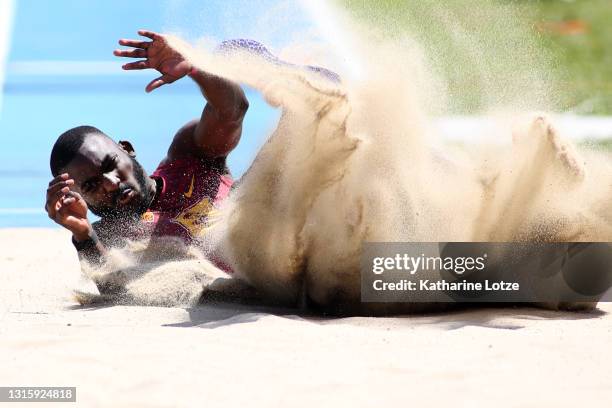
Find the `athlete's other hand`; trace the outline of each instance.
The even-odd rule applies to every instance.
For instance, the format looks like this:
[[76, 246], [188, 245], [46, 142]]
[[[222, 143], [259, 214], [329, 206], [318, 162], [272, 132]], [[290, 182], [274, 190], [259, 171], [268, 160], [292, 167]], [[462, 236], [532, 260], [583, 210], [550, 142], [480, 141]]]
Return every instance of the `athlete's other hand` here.
[[74, 185], [74, 181], [67, 172], [52, 179], [47, 190], [45, 209], [51, 219], [60, 225], [71, 231], [77, 241], [82, 241], [88, 239], [92, 231], [92, 227], [87, 218], [87, 205], [81, 195], [76, 192], [70, 190], [70, 186]]

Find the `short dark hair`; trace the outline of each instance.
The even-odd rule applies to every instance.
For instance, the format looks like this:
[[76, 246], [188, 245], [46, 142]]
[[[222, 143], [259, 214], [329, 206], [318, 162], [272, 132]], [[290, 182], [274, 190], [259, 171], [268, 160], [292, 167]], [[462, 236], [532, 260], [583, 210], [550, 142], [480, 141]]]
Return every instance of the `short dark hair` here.
[[79, 126], [68, 130], [60, 135], [56, 141], [51, 151], [50, 164], [51, 172], [54, 177], [58, 175], [62, 169], [72, 161], [78, 152], [84, 141], [86, 136], [93, 134], [98, 134], [108, 137], [100, 130], [92, 126]]

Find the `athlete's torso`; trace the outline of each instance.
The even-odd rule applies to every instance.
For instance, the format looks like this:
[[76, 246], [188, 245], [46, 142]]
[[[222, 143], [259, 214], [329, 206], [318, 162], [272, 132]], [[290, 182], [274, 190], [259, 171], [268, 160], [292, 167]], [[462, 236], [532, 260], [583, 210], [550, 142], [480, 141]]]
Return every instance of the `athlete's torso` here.
[[208, 160], [193, 158], [184, 158], [160, 165], [151, 176], [156, 180], [161, 188], [148, 211], [142, 215], [141, 222], [147, 231], [154, 236], [170, 236], [179, 237], [188, 243], [203, 237], [209, 229], [213, 227], [219, 216], [218, 208], [222, 200], [227, 197], [233, 182], [229, 174], [226, 170], [224, 160]]

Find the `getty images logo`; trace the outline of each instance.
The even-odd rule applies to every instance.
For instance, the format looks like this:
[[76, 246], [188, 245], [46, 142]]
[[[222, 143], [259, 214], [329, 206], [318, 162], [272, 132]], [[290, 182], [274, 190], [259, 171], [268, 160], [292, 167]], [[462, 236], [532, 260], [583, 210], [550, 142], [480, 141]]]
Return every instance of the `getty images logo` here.
[[415, 257], [404, 253], [389, 257], [377, 257], [373, 258], [372, 273], [379, 275], [391, 270], [398, 271], [405, 271], [413, 275], [419, 271], [443, 270], [449, 272], [453, 272], [458, 275], [461, 275], [467, 271], [481, 271], [486, 267], [485, 263], [488, 255], [485, 253], [481, 256], [475, 257], [471, 256], [465, 257], [454, 257], [426, 256], [423, 254]]

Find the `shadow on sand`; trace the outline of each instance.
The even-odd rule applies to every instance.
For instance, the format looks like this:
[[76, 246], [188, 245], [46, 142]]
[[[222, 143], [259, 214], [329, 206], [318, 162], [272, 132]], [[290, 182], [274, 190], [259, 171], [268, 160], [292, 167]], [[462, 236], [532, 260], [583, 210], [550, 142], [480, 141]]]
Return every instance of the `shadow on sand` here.
[[398, 328], [425, 325], [443, 330], [455, 330], [472, 326], [492, 329], [511, 330], [521, 329], [525, 327], [520, 321], [549, 320], [579, 320], [599, 318], [607, 314], [598, 309], [586, 312], [575, 312], [544, 310], [526, 306], [459, 306], [456, 310], [438, 313], [383, 317], [350, 317], [324, 316], [297, 309], [260, 305], [250, 305], [219, 302], [212, 302], [185, 309], [190, 317], [186, 321], [164, 325], [171, 327], [196, 327], [210, 329], [238, 324], [250, 323], [269, 316], [307, 322], [313, 324], [323, 325], [334, 324], [344, 324], [354, 326], [383, 327], [392, 326]]
[[[528, 321], [541, 320], [579, 320], [600, 318], [608, 313], [597, 309], [583, 312], [547, 310], [527, 305], [499, 304], [454, 304], [451, 310], [443, 312], [397, 315], [385, 317], [343, 316], [332, 316], [314, 312], [308, 309], [292, 308], [272, 304], [264, 301], [253, 289], [237, 283], [235, 279], [219, 279], [204, 291], [197, 306], [182, 308], [187, 312], [188, 318], [182, 322], [164, 324], [165, 327], [194, 327], [210, 329], [239, 324], [251, 323], [266, 317], [275, 317], [321, 325], [335, 324], [387, 328], [391, 326], [398, 329], [411, 327], [426, 326], [437, 328], [441, 330], [456, 330], [468, 327], [480, 327], [492, 329], [515, 330], [524, 328]], [[138, 307], [125, 298], [119, 301], [99, 297], [100, 302], [82, 306], [72, 306], [71, 310], [96, 310], [120, 305]]]

